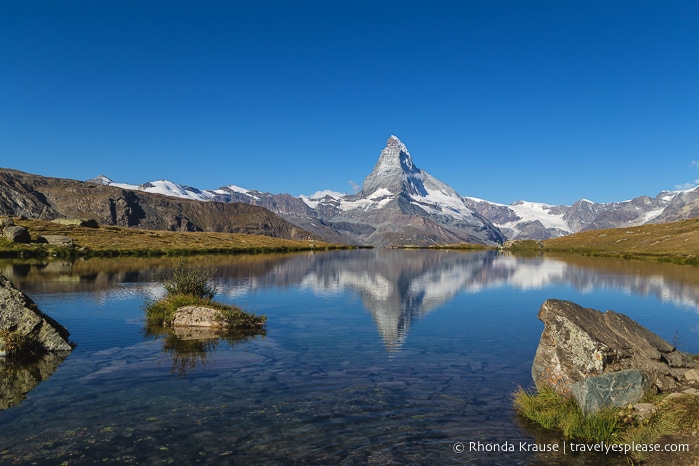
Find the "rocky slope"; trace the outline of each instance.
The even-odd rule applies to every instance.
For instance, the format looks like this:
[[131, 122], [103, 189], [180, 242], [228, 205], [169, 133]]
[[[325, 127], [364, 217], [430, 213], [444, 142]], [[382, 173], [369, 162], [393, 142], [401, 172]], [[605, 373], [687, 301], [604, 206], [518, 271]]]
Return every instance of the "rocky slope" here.
[[289, 239], [302, 239], [308, 237], [320, 238], [288, 222], [266, 209], [248, 204], [231, 202], [204, 202], [135, 191], [97, 183], [38, 176], [7, 169], [0, 169], [0, 216], [21, 216], [49, 220], [59, 218], [92, 218], [105, 225], [176, 231], [208, 231], [256, 234]]

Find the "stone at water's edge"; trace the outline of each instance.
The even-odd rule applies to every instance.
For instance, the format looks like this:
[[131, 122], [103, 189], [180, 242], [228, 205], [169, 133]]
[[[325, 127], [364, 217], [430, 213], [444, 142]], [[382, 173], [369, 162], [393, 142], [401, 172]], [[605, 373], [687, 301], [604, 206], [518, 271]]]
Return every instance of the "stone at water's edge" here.
[[533, 363], [532, 374], [537, 388], [550, 387], [562, 394], [571, 394], [574, 384], [589, 378], [630, 369], [637, 369], [648, 379], [650, 387], [662, 392], [676, 392], [699, 387], [699, 381], [692, 377], [698, 365], [686, 355], [678, 351], [667, 342], [626, 316], [612, 311], [602, 312], [580, 306], [572, 302], [552, 299], [544, 302], [537, 316], [545, 325]]
[[6, 355], [5, 341], [2, 334], [8, 332], [22, 336], [26, 336], [36, 341], [47, 351], [69, 351], [73, 348], [68, 341], [69, 333], [65, 328], [49, 317], [39, 311], [35, 303], [27, 296], [19, 290], [15, 288], [7, 278], [0, 274], [0, 355]]

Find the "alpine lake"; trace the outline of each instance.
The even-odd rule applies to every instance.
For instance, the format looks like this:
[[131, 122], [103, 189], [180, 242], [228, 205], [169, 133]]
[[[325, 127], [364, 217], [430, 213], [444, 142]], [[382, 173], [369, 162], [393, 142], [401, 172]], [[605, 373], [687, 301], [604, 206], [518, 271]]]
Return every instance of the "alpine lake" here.
[[0, 272], [35, 301], [40, 309], [67, 328], [76, 347], [68, 357], [48, 357], [29, 367], [0, 366], [0, 465], [174, 464], [247, 465], [345, 464], [622, 465], [628, 462], [620, 453], [563, 452], [564, 441], [519, 419], [511, 405], [517, 387], [532, 387], [531, 366], [543, 326], [536, 314], [546, 298], [568, 299], [585, 307], [622, 312], [686, 352], [699, 353], [699, 272], [692, 266], [572, 256], [517, 256], [495, 251], [475, 252], [375, 249], [310, 253], [191, 257], [191, 264], [214, 267], [219, 291], [215, 299], [267, 317], [266, 335], [239, 340], [210, 336], [154, 335], [144, 329], [144, 302], [164, 294], [161, 280], [177, 263], [177, 259], [92, 259], [73, 262], [0, 262]]

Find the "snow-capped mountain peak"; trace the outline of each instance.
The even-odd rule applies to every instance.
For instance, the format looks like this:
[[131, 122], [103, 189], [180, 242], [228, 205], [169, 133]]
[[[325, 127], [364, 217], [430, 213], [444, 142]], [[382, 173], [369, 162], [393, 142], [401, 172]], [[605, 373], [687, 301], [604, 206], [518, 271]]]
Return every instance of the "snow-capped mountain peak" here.
[[411, 155], [405, 145], [395, 136], [391, 136], [387, 141], [385, 148], [383, 149], [373, 170], [365, 179], [360, 193], [364, 196], [369, 196], [379, 189], [384, 188], [390, 190], [394, 195], [407, 188], [411, 191], [424, 193], [424, 189], [420, 170], [414, 166]]
[[214, 197], [214, 193], [183, 185], [167, 180], [160, 180], [144, 183], [140, 185], [135, 185], [124, 183], [118, 183], [103, 175], [97, 177], [86, 181], [101, 184], [116, 187], [128, 190], [137, 191], [141, 191], [156, 194], [160, 194], [168, 196], [204, 201], [212, 200]]

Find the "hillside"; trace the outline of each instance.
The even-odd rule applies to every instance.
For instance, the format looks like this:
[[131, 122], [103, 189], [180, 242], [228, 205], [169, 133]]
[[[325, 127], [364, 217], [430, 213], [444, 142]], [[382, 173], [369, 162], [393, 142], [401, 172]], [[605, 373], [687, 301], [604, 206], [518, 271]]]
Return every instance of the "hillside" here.
[[[260, 235], [214, 232], [182, 232], [146, 230], [113, 226], [102, 226], [98, 228], [61, 224], [50, 221], [27, 219], [13, 219], [15, 224], [27, 228], [32, 238], [32, 243], [18, 244], [0, 236], [0, 255], [5, 257], [48, 256], [149, 256], [218, 253], [238, 253], [277, 252], [330, 249], [348, 247], [312, 240], [290, 240]], [[39, 242], [39, 236], [60, 235], [69, 237], [73, 243], [73, 247], [59, 247]]]
[[318, 235], [313, 234], [283, 219], [265, 208], [242, 203], [204, 202], [124, 189], [95, 183], [33, 175], [14, 170], [0, 169], [0, 216], [22, 216], [35, 219], [48, 220], [60, 218], [87, 218], [96, 220], [101, 225], [128, 227], [149, 230], [220, 232], [264, 235], [278, 238], [302, 240], [307, 238], [320, 239]]
[[543, 241], [544, 250], [549, 251], [574, 252], [595, 255], [634, 257], [672, 257], [675, 261], [694, 264], [699, 264], [699, 218], [693, 218], [660, 224], [651, 224], [634, 227], [586, 231]]

